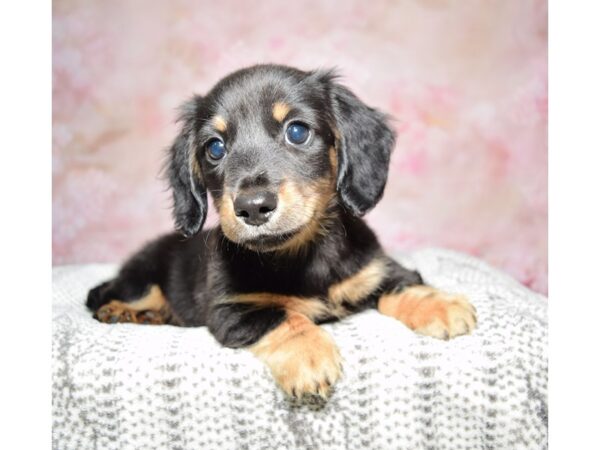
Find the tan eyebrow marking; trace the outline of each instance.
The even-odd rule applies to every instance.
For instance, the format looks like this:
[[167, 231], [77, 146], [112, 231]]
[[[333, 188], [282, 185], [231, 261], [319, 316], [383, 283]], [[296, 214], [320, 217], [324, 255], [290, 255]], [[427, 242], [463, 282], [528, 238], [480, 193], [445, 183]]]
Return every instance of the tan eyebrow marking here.
[[272, 114], [273, 116], [278, 122], [282, 122], [290, 111], [290, 106], [283, 102], [275, 102], [272, 109]]
[[217, 131], [221, 132], [221, 133], [225, 132], [227, 128], [227, 124], [225, 120], [222, 116], [218, 115], [215, 115], [213, 119], [213, 125]]

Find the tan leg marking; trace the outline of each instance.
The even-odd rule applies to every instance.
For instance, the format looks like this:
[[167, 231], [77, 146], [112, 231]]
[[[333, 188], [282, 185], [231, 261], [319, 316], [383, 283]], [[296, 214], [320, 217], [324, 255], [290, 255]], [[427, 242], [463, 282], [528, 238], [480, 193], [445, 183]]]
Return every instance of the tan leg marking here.
[[283, 102], [275, 102], [272, 109], [272, 114], [273, 116], [276, 121], [282, 123], [285, 118], [289, 112], [290, 110], [290, 106]]
[[378, 288], [386, 274], [387, 270], [386, 264], [382, 259], [375, 258], [359, 271], [355, 274], [331, 286], [328, 291], [328, 299], [335, 305], [339, 305], [345, 301], [354, 304], [364, 299]]
[[407, 288], [400, 293], [383, 295], [379, 300], [378, 309], [383, 314], [397, 319], [401, 321], [417, 333], [442, 339], [446, 339], [470, 333], [476, 326], [476, 314], [475, 309], [464, 296], [446, 293], [429, 286], [417, 286]]
[[138, 300], [128, 303], [117, 300], [113, 300], [99, 308], [95, 315], [98, 320], [105, 323], [124, 323], [163, 324], [168, 322], [171, 317], [170, 308], [161, 290], [157, 285], [153, 285], [147, 295]]
[[289, 311], [293, 311], [303, 315], [314, 321], [318, 319], [328, 317], [330, 312], [328, 306], [317, 298], [289, 296], [269, 293], [251, 293], [249, 294], [238, 294], [234, 296], [226, 298], [225, 303], [242, 303], [255, 305], [262, 308], [267, 307], [281, 307]]
[[338, 349], [331, 336], [320, 327], [315, 324], [302, 314], [290, 311], [286, 320], [249, 349], [268, 366], [274, 378], [284, 392], [290, 396], [299, 398], [305, 395], [318, 395], [325, 399], [329, 396], [331, 387], [341, 376], [341, 357]]

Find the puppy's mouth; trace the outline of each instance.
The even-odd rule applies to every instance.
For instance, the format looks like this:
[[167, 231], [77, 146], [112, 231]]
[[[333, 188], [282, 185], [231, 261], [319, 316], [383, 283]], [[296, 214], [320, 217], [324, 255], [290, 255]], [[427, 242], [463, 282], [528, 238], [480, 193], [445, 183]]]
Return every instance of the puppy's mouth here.
[[260, 251], [269, 251], [276, 250], [284, 246], [301, 233], [304, 227], [300, 227], [290, 231], [278, 233], [261, 234], [255, 237], [249, 239], [241, 240], [239, 244], [253, 250]]
[[322, 227], [320, 221], [327, 206], [334, 197], [335, 193], [330, 179], [323, 179], [307, 185], [298, 185], [292, 182], [286, 182], [280, 186], [278, 194], [279, 201], [277, 207], [262, 224], [256, 224], [246, 220], [246, 216], [241, 216], [235, 212], [234, 197], [225, 191], [219, 208], [219, 212], [222, 231], [229, 240], [256, 252], [285, 251], [295, 252], [305, 247], [306, 243], [312, 241]]

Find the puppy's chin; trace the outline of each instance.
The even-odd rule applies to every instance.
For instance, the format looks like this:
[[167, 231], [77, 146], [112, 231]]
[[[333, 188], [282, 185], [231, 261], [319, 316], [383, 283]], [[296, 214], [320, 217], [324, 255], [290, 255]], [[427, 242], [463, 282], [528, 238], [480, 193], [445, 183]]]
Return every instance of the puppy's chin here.
[[269, 252], [283, 249], [301, 233], [301, 229], [297, 229], [295, 230], [282, 233], [261, 235], [255, 238], [247, 239], [239, 242], [239, 244], [250, 250], [258, 252]]
[[238, 233], [232, 233], [227, 228], [223, 228], [224, 233], [227, 238], [241, 246], [256, 252], [270, 252], [280, 250], [285, 248], [303, 235], [307, 224], [294, 229], [286, 231], [264, 230], [260, 230]]

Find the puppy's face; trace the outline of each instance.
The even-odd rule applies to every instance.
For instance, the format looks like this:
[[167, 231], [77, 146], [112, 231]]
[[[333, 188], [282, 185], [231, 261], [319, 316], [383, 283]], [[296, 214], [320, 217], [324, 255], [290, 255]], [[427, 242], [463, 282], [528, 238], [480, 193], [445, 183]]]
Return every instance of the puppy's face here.
[[192, 234], [201, 227], [206, 211], [206, 191], [210, 192], [219, 211], [222, 230], [229, 239], [255, 251], [268, 251], [299, 247], [321, 230], [326, 216], [342, 206], [355, 215], [361, 215], [373, 206], [381, 196], [387, 175], [389, 156], [394, 140], [383, 115], [365, 105], [346, 89], [336, 84], [330, 72], [304, 72], [281, 66], [254, 66], [234, 73], [220, 82], [203, 98], [196, 97], [184, 107], [182, 132], [171, 150], [170, 178], [174, 191], [176, 222], [185, 233]]
[[326, 209], [335, 197], [335, 183], [336, 157], [333, 134], [325, 114], [325, 92], [318, 84], [292, 73], [286, 77], [275, 71], [256, 71], [234, 75], [219, 84], [202, 101], [199, 116], [196, 157], [207, 187], [212, 194], [219, 212], [222, 230], [230, 240], [258, 250], [280, 249], [298, 244], [311, 237], [316, 231]]

